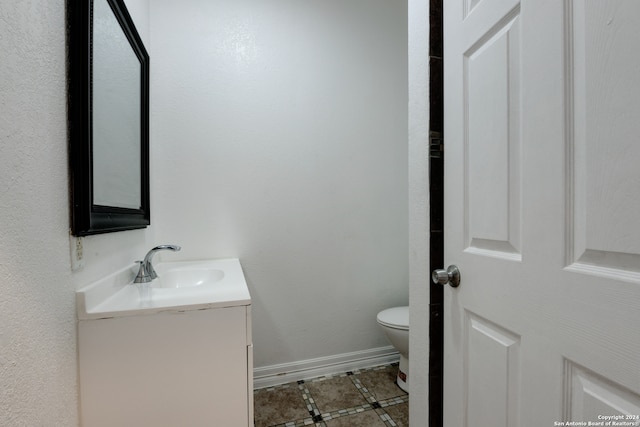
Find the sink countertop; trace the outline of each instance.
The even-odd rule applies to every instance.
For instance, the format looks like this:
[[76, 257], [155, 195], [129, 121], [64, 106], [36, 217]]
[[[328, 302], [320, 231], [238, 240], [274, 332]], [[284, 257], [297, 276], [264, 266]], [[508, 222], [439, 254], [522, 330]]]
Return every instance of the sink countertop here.
[[82, 288], [76, 291], [76, 301], [78, 320], [99, 319], [157, 313], [163, 311], [184, 311], [250, 305], [251, 299], [241, 265], [237, 258], [224, 259], [170, 262], [154, 265], [160, 278], [163, 270], [174, 268], [210, 268], [224, 271], [224, 277], [213, 284], [179, 288], [163, 288], [155, 287], [157, 279], [150, 283], [152, 296], [150, 301], [141, 301], [137, 284], [132, 283], [139, 267], [136, 263]]

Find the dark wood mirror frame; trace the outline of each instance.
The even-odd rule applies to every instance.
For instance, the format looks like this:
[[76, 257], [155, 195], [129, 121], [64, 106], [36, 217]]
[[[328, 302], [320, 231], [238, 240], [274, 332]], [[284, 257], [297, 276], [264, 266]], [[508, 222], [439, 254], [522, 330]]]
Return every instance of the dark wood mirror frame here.
[[93, 96], [92, 92], [93, 0], [67, 0], [67, 15], [68, 77], [68, 118], [71, 206], [71, 230], [73, 235], [80, 236], [143, 228], [150, 224], [149, 198], [149, 57], [126, 7], [123, 0], [106, 0], [141, 65], [140, 83], [141, 87], [140, 136], [141, 171], [140, 208], [136, 209], [99, 205], [94, 204], [93, 179], [93, 131], [92, 114]]

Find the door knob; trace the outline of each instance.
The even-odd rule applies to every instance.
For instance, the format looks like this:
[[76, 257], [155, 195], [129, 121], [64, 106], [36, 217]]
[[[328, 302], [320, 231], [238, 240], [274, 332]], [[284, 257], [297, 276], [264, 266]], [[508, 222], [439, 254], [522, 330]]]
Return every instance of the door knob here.
[[451, 265], [446, 269], [448, 270], [440, 269], [433, 270], [432, 275], [432, 279], [433, 283], [438, 284], [444, 285], [448, 284], [452, 287], [458, 287], [460, 283], [461, 278], [459, 268], [455, 265]]

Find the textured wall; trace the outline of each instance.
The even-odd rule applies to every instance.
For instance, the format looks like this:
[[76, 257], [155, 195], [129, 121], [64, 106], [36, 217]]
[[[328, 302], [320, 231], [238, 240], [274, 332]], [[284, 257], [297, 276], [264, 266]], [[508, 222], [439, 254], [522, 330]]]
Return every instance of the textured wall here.
[[25, 1], [0, 3], [0, 165], [0, 426], [72, 426], [77, 424], [76, 351], [74, 288], [71, 279], [68, 230], [69, 226], [67, 166], [65, 57], [65, 1]]
[[[0, 283], [0, 426], [77, 425], [76, 344], [74, 290], [137, 259], [154, 243], [173, 242], [184, 244], [183, 257], [234, 256], [242, 257], [255, 301], [254, 313], [257, 365], [285, 362], [387, 345], [374, 321], [378, 309], [407, 302], [406, 5], [402, 2], [377, 1], [264, 3], [253, 1], [194, 3], [193, 14], [213, 6], [212, 21], [204, 22], [189, 15], [182, 5], [157, 0], [157, 31], [149, 39], [149, 0], [127, 1], [152, 56], [152, 105], [159, 106], [152, 118], [152, 229], [84, 238], [85, 268], [72, 274], [69, 263], [64, 0], [25, 0], [0, 3]], [[189, 54], [161, 33], [183, 34], [193, 30]], [[183, 12], [187, 21], [176, 20]]]
[[260, 367], [380, 347], [388, 345], [375, 320], [379, 309], [408, 303], [407, 122], [407, 13], [405, 1], [373, 0], [277, 0], [192, 0], [186, 8], [181, 2], [154, 0], [151, 5], [153, 138], [160, 148], [152, 154], [156, 231], [161, 240], [181, 244], [184, 251], [165, 258], [241, 257], [253, 299], [255, 366]]
[[[148, 230], [89, 237], [84, 239], [85, 268], [71, 273], [69, 242], [69, 213], [66, 114], [65, 23], [65, 0], [25, 0], [18, 2], [0, 2], [0, 163], [0, 426], [73, 426], [78, 424], [75, 289], [117, 269], [144, 255], [144, 250], [151, 244]], [[141, 29], [143, 39], [148, 42], [148, 0], [129, 0], [131, 12]]]

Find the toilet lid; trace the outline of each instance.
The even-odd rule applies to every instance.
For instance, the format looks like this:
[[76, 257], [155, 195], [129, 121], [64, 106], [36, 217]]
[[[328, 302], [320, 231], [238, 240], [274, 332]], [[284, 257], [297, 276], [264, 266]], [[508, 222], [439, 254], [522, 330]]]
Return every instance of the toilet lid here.
[[404, 306], [402, 307], [396, 307], [387, 309], [380, 312], [377, 316], [377, 321], [382, 325], [397, 329], [408, 330], [409, 328], [409, 306]]

